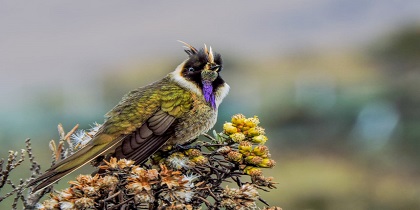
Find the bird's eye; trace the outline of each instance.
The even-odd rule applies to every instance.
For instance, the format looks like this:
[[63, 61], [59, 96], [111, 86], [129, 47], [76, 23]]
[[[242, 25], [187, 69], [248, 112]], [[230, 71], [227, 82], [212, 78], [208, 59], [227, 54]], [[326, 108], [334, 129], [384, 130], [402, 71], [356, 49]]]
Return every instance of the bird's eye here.
[[195, 71], [194, 68], [190, 67], [188, 68], [188, 72], [194, 72]]

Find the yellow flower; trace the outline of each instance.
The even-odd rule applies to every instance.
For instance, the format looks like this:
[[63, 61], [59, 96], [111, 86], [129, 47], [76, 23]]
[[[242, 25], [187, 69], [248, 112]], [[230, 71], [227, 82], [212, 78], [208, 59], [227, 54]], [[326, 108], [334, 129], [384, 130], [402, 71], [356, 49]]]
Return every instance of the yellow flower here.
[[245, 135], [242, 133], [233, 133], [235, 134], [231, 134], [230, 137], [234, 142], [240, 142], [244, 140], [245, 139]]
[[275, 166], [275, 161], [271, 159], [267, 158], [264, 158], [261, 163], [258, 164], [259, 167], [267, 168], [271, 168]]
[[252, 138], [252, 142], [254, 143], [263, 144], [269, 139], [264, 135], [258, 135], [253, 137]]
[[262, 175], [262, 173], [261, 169], [253, 166], [248, 166], [244, 169], [244, 173], [249, 175], [252, 176], [258, 176]]
[[165, 152], [168, 151], [172, 150], [173, 148], [173, 146], [171, 145], [166, 145], [162, 147], [161, 150]]
[[234, 114], [236, 115], [232, 116], [231, 122], [235, 125], [243, 125], [246, 118], [245, 117], [243, 114]]
[[269, 151], [267, 146], [259, 145], [260, 146], [256, 146], [252, 151], [252, 153], [256, 155], [264, 158], [269, 157]]
[[252, 128], [258, 126], [258, 125], [260, 122], [257, 116], [252, 117], [254, 118], [248, 118], [244, 120], [245, 125], [250, 128]]
[[235, 126], [234, 127], [232, 123], [228, 122], [226, 122], [223, 126], [224, 132], [227, 134], [233, 134], [238, 132], [238, 130]]
[[246, 155], [251, 152], [252, 148], [252, 143], [248, 141], [241, 141], [239, 144], [238, 148], [239, 152]]
[[262, 163], [263, 160], [264, 159], [258, 156], [247, 156], [245, 159], [246, 162], [250, 164], [257, 165], [261, 163]]
[[260, 127], [254, 127], [250, 128], [247, 132], [248, 136], [253, 137], [253, 136], [264, 135], [265, 133], [264, 129]]
[[190, 160], [193, 162], [199, 165], [202, 165], [207, 163], [208, 161], [208, 159], [204, 156], [201, 155], [201, 156], [194, 157]]
[[183, 152], [185, 153], [185, 154], [190, 157], [196, 157], [201, 155], [203, 154], [199, 151], [201, 150], [195, 149], [189, 149]]

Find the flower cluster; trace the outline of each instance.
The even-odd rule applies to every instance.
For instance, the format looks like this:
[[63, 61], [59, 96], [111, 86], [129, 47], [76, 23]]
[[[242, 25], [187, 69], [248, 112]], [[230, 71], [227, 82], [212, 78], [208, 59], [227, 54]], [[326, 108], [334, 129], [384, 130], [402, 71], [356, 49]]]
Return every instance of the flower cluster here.
[[225, 138], [227, 142], [231, 141], [232, 142], [237, 143], [237, 149], [231, 146], [226, 146], [219, 149], [219, 152], [225, 155], [227, 159], [240, 164], [246, 174], [253, 176], [261, 176], [262, 172], [260, 168], [271, 168], [275, 165], [275, 161], [271, 159], [268, 147], [263, 145], [268, 139], [265, 135], [265, 132], [263, 128], [258, 126], [260, 122], [258, 117], [248, 118], [241, 114], [235, 114], [232, 118], [231, 122], [226, 122], [223, 127], [224, 129], [223, 134], [227, 135], [230, 138]]
[[[172, 147], [169, 148], [171, 149], [164, 148], [168, 151], [160, 151], [155, 153], [152, 158], [152, 162], [154, 165], [163, 164], [167, 165], [173, 169], [179, 170], [183, 169], [184, 170], [188, 170], [198, 165], [202, 166], [209, 162], [206, 156], [204, 156], [200, 150], [192, 148], [183, 150], [179, 149], [179, 150], [175, 152], [171, 151]], [[170, 153], [168, 156], [168, 152]]]
[[238, 189], [233, 188], [229, 188], [228, 186], [224, 189], [222, 194], [223, 200], [221, 203], [221, 206], [226, 208], [227, 209], [256, 209], [256, 205], [255, 201], [259, 198], [259, 194], [257, 190], [253, 186], [249, 184], [244, 184], [246, 185], [243, 185]]
[[265, 135], [265, 130], [261, 127], [258, 126], [260, 122], [257, 116], [255, 116], [252, 118], [247, 118], [241, 114], [237, 114], [232, 117], [231, 122], [227, 122], [223, 125], [224, 133], [228, 135], [232, 141], [238, 143], [245, 140], [254, 143], [263, 144], [269, 139]]
[[[204, 205], [210, 209], [218, 209], [222, 207], [229, 210], [238, 209], [256, 209], [258, 200], [269, 206], [259, 195], [257, 189], [269, 190], [276, 187], [272, 177], [263, 176], [262, 168], [272, 168], [276, 163], [271, 159], [268, 147], [264, 145], [268, 139], [257, 117], [247, 118], [241, 114], [233, 115], [231, 122], [224, 123], [223, 132], [219, 133], [213, 132], [214, 137], [204, 134], [211, 142], [196, 141], [183, 146], [169, 145], [162, 148], [151, 157], [149, 161], [140, 165], [135, 165], [134, 161], [130, 160], [112, 158], [103, 160], [96, 175], [81, 175], [74, 181], [69, 182], [72, 186], [59, 192], [51, 194], [51, 198], [38, 205], [38, 209], [137, 209], [141, 208], [158, 209], [200, 209]], [[77, 132], [74, 128], [72, 139], [74, 143], [69, 146], [78, 145], [82, 147], [97, 130], [93, 129], [89, 132], [81, 131]], [[232, 180], [237, 184], [238, 188], [221, 187]], [[56, 157], [61, 156], [62, 149], [55, 149]], [[250, 181], [245, 182], [241, 180], [243, 176], [250, 176]], [[278, 209], [276, 206], [266, 209]]]
[[117, 185], [119, 180], [114, 176], [107, 176], [101, 177], [98, 175], [93, 176], [89, 175], [79, 175], [75, 181], [70, 181], [71, 187], [65, 189], [56, 194], [52, 194], [50, 200], [46, 200], [36, 208], [41, 209], [80, 209], [84, 209], [93, 208], [95, 205], [95, 201], [104, 196], [108, 196], [108, 192], [114, 190]]
[[107, 161], [99, 168], [107, 172], [100, 175], [96, 174], [95, 176], [87, 175], [79, 175], [75, 181], [70, 181], [71, 186], [57, 193], [51, 194], [51, 199], [46, 200], [37, 206], [38, 209], [46, 210], [67, 209], [65, 210], [82, 209], [90, 209], [117, 206], [121, 203], [126, 203], [126, 205], [134, 208], [152, 206], [156, 201], [159, 206], [191, 208], [183, 203], [190, 202], [194, 194], [193, 190], [194, 186], [193, 181], [197, 176], [187, 176], [178, 171], [169, 170], [165, 165], [160, 165], [160, 169], [145, 169], [135, 165], [133, 161], [129, 160], [112, 158], [109, 162]]

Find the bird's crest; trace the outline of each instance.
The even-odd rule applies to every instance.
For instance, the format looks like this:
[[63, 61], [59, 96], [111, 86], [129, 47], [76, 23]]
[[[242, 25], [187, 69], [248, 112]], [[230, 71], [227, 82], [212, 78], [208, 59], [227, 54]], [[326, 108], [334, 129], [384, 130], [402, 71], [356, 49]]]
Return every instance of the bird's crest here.
[[[195, 48], [189, 44], [185, 42], [178, 40], [178, 41], [186, 46], [184, 46], [185, 48], [184, 50], [189, 56], [201, 53]], [[214, 54], [211, 47], [211, 45], [208, 49], [205, 43], [204, 46], [203, 50], [205, 55], [206, 55], [207, 59], [208, 62], [212, 64], [213, 62], [214, 64]]]

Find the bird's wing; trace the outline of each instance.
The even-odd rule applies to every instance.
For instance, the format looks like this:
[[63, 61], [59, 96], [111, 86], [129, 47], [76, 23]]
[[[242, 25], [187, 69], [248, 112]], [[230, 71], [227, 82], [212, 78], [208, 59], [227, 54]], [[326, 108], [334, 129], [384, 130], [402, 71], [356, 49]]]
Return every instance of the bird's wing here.
[[[133, 131], [126, 135], [119, 145], [116, 147], [114, 156], [118, 158], [123, 158], [133, 160], [138, 164], [143, 162], [163, 145], [174, 133], [177, 120], [186, 112], [190, 110], [192, 98], [190, 93], [176, 85], [162, 85], [159, 90], [159, 100], [161, 101], [160, 105], [154, 113], [143, 123]], [[125, 112], [121, 112], [121, 108], [116, 108], [115, 110], [107, 114], [113, 119], [117, 119], [113, 116], [117, 110], [118, 116]], [[112, 124], [120, 124], [119, 122], [115, 122]], [[129, 117], [124, 118], [128, 119]]]
[[176, 119], [175, 117], [165, 112], [160, 109], [151, 117], [139, 128], [130, 135], [124, 138], [121, 144], [116, 148], [114, 156], [116, 156], [118, 159], [123, 158], [133, 160], [138, 164], [143, 162], [166, 142], [174, 132], [174, 128], [173, 124]]
[[35, 192], [49, 186], [61, 178], [95, 159], [100, 156], [114, 152], [109, 150], [116, 149], [116, 155], [129, 159], [133, 159], [137, 162], [142, 162], [162, 146], [166, 142], [173, 131], [171, 127], [178, 118], [191, 108], [191, 98], [188, 92], [178, 86], [169, 84], [162, 82], [160, 89], [155, 88], [156, 83], [150, 85], [133, 91], [123, 98], [123, 100], [107, 114], [108, 118], [98, 132], [88, 144], [77, 152], [48, 169], [46, 173], [29, 183], [28, 187], [42, 181], [39, 185], [34, 188], [32, 192]]

